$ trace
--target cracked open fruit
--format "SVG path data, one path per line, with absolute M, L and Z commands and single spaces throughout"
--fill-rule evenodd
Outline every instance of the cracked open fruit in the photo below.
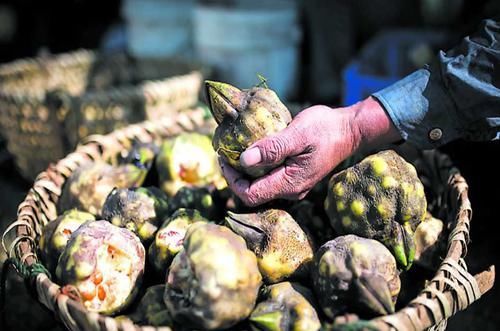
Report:
M 264 295 L 265 299 L 256 306 L 249 319 L 254 328 L 260 331 L 312 331 L 319 330 L 321 326 L 317 313 L 312 304 L 312 300 L 313 296 L 310 290 L 296 283 L 282 282 L 267 287 Z
M 259 272 L 255 255 L 247 248 L 244 240 L 226 227 L 213 224 L 199 222 L 190 226 L 188 230 L 184 241 L 183 250 L 176 255 L 169 269 L 164 300 L 169 310 L 177 321 L 187 327 L 209 329 L 225 329 L 248 317 L 254 308 L 261 282 L 261 276 Z
M 226 83 L 211 81 L 205 82 L 210 109 L 218 125 L 212 141 L 213 147 L 219 155 L 223 156 L 232 167 L 253 177 L 259 177 L 270 171 L 270 167 L 253 168 L 249 169 L 240 166 L 240 154 L 258 140 L 283 130 L 292 121 L 292 116 L 286 107 L 279 99 L 275 92 L 270 89 L 260 87 L 256 87 L 246 90 L 241 90 Z
M 114 314 L 124 309 L 134 298 L 138 291 L 144 270 L 145 262 L 145 250 L 138 237 L 129 230 L 117 227 L 106 221 L 100 220 L 85 223 L 74 232 L 65 249 L 61 255 L 55 272 L 63 288 L 63 292 L 75 297 L 90 311 L 106 314 Z
M 338 314 L 347 313 L 355 313 L 363 317 L 370 317 L 394 313 L 394 305 L 400 290 L 400 281 L 395 259 L 386 247 L 376 240 L 363 238 L 352 235 L 338 237 L 324 244 L 318 251 L 315 256 L 314 266 L 312 270 L 313 287 L 324 313 L 333 320 Z
M 133 188 L 113 189 L 106 199 L 102 209 L 102 217 L 116 226 L 127 228 L 139 236 L 142 242 L 149 242 L 153 239 L 155 234 L 164 218 L 167 214 L 168 206 L 167 197 L 164 192 L 155 187 L 141 187 Z
M 309 271 L 309 266 L 313 259 L 314 250 L 310 239 L 293 218 L 286 211 L 278 209 L 270 209 L 259 212 L 247 214 L 237 214 L 229 211 L 225 221 L 231 229 L 244 238 L 249 248 L 256 254 L 260 270 L 266 283 L 275 283 L 285 279 L 305 277 Z
M 217 163 L 217 159 L 216 155 L 211 147 L 211 142 L 208 136 L 197 133 L 184 133 L 167 140 L 162 145 L 156 163 L 159 175 L 160 187 L 169 197 L 174 196 L 181 187 L 186 186 L 203 186 L 213 184 L 221 188 L 225 186 L 225 182 L 222 177 Z
M 187 229 L 193 224 L 197 222 L 209 222 L 197 210 L 180 208 L 170 216 L 166 218 L 155 236 L 155 239 L 149 247 L 148 252 L 149 261 L 157 272 L 164 274 L 172 261 L 175 255 L 183 248 L 183 244 Z
M 413 261 L 415 253 L 414 231 L 426 214 L 427 203 L 423 186 L 417 175 L 415 168 L 392 150 L 379 152 L 364 159 L 359 163 L 332 176 L 329 182 L 328 195 L 325 201 L 325 208 L 334 229 L 341 234 L 354 234 L 367 238 L 372 238 L 378 240 L 388 247 L 395 257 L 398 264 L 404 269 L 409 269 Z
M 39 242 L 39 247 L 42 259 L 45 265 L 51 272 L 55 271 L 59 257 L 65 248 L 73 232 L 75 232 L 80 226 L 86 222 L 95 220 L 95 216 L 89 213 L 80 211 L 76 209 L 72 209 L 59 216 L 53 221 L 49 222 L 43 229 Z
M 63 211 L 74 208 L 89 212 L 95 215 L 101 215 L 102 208 L 107 197 L 114 188 L 127 188 L 140 186 L 143 182 L 149 169 L 141 163 L 133 164 L 129 163 L 113 166 L 102 161 L 95 161 L 86 163 L 77 168 L 66 181 L 58 204 L 58 210 Z

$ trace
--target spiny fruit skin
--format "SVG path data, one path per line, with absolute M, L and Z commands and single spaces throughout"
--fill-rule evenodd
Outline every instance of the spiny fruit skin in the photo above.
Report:
M 213 224 L 198 222 L 189 227 L 184 242 L 184 249 L 176 255 L 169 270 L 164 299 L 167 306 L 176 321 L 192 328 L 212 329 L 225 329 L 248 317 L 254 307 L 261 282 L 261 276 L 258 269 L 255 255 L 247 249 L 245 241 L 226 227 Z
M 332 319 L 338 315 L 346 312 L 359 314 L 360 316 L 369 318 L 374 316 L 383 315 L 394 312 L 394 305 L 400 290 L 400 281 L 395 259 L 384 245 L 375 240 L 358 237 L 354 235 L 338 236 L 337 238 L 323 245 L 316 253 L 312 270 L 313 288 L 325 314 Z
M 49 222 L 43 229 L 39 242 L 39 247 L 42 260 L 49 271 L 54 272 L 58 262 L 59 257 L 65 248 L 71 236 L 80 226 L 86 222 L 95 220 L 95 216 L 89 213 L 80 211 L 76 209 L 72 209 L 59 216 L 53 221 Z
M 127 188 L 140 186 L 143 182 L 146 176 L 148 169 L 131 164 L 125 164 L 114 166 L 101 161 L 86 163 L 75 170 L 65 183 L 63 189 L 58 206 L 59 212 L 74 208 L 89 212 L 95 215 L 101 215 L 102 208 L 107 197 L 114 188 Z
M 427 205 L 424 188 L 417 175 L 415 168 L 392 150 L 377 153 L 366 158 L 359 163 L 332 176 L 329 183 L 328 195 L 325 201 L 325 208 L 334 229 L 341 234 L 354 234 L 367 238 L 379 240 L 390 249 L 399 265 L 404 269 L 409 269 L 413 261 L 415 252 L 415 244 L 413 238 L 415 229 L 425 216 Z
M 258 140 L 283 130 L 292 120 L 290 112 L 279 99 L 275 92 L 267 88 L 255 87 L 248 90 L 241 90 L 229 84 L 211 81 L 205 81 L 211 111 L 218 124 L 212 141 L 213 147 L 218 154 L 223 156 L 232 167 L 253 177 L 259 177 L 268 172 L 273 168 L 267 167 L 247 169 L 242 167 L 239 160 L 241 153 Z
M 323 209 L 317 208 L 311 201 L 303 200 L 295 203 L 291 208 L 287 209 L 288 211 L 305 231 L 310 236 L 313 238 L 315 244 L 319 246 L 335 237 L 334 231 L 329 223 L 328 219 Z
M 265 293 L 265 299 L 256 306 L 249 319 L 252 324 L 256 326 L 258 330 L 265 331 L 310 331 L 319 330 L 321 326 L 318 316 L 315 309 L 312 304 L 312 300 L 313 296 L 310 290 L 296 283 L 282 282 L 267 287 Z
M 117 227 L 104 220 L 86 222 L 74 233 L 60 257 L 56 270 L 56 275 L 63 286 L 63 291 L 67 289 L 76 290 L 83 305 L 90 311 L 111 315 L 117 313 L 127 307 L 135 297 L 141 282 L 145 264 L 145 250 L 138 237 L 126 229 Z
M 197 210 L 180 208 L 170 216 L 166 218 L 155 236 L 155 239 L 149 247 L 148 252 L 149 261 L 157 272 L 164 274 L 172 261 L 175 255 L 183 248 L 183 244 L 187 229 L 193 224 L 197 222 L 208 222 Z
M 148 243 L 153 239 L 155 234 L 163 219 L 167 215 L 168 205 L 168 199 L 165 193 L 155 187 L 140 187 L 138 188 L 127 188 L 119 189 L 115 188 L 108 196 L 102 208 L 102 217 L 113 224 L 113 225 L 126 228 L 138 235 L 142 242 Z
M 160 183 L 160 188 L 170 197 L 174 196 L 181 187 L 186 186 L 193 186 L 198 187 L 213 184 L 220 188 L 225 187 L 225 182 L 222 177 L 217 161 L 217 157 L 212 148 L 210 139 L 208 136 L 197 133 L 184 133 L 167 140 L 163 143 L 156 161 L 156 166 L 158 170 Z
M 173 198 L 169 201 L 169 212 L 172 213 L 181 208 L 191 209 L 195 209 L 201 213 L 205 217 L 212 220 L 222 217 L 221 213 L 224 209 L 224 206 L 220 192 L 214 186 L 207 186 L 205 187 L 183 187 L 179 189 Z
M 257 256 L 260 271 L 264 278 L 266 283 L 276 283 L 293 277 L 304 278 L 309 272 L 309 266 L 313 259 L 314 251 L 313 245 L 311 240 L 292 217 L 286 211 L 278 209 L 268 209 L 257 213 L 245 214 L 239 214 L 228 212 L 228 217 L 226 217 L 226 222 L 231 229 L 244 238 L 248 246 Z

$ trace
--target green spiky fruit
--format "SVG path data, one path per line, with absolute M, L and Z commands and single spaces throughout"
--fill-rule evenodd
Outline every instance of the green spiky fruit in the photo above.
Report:
M 148 288 L 136 307 L 132 313 L 124 316 L 133 322 L 140 325 L 164 326 L 168 326 L 172 327 L 173 323 L 172 318 L 163 300 L 163 297 L 165 289 L 165 285 L 155 285 Z
M 71 236 L 80 226 L 86 222 L 95 220 L 95 216 L 89 213 L 80 211 L 76 209 L 72 209 L 59 216 L 54 220 L 48 223 L 43 229 L 39 242 L 39 247 L 42 260 L 49 271 L 54 272 L 58 261 L 59 257 L 65 248 Z
M 246 169 L 240 165 L 240 154 L 258 140 L 283 130 L 292 121 L 292 116 L 286 107 L 279 99 L 275 92 L 269 89 L 261 87 L 255 87 L 248 90 L 241 90 L 229 84 L 211 81 L 205 82 L 210 109 L 218 125 L 212 141 L 213 147 L 219 155 L 223 156 L 232 167 L 253 177 L 259 177 L 270 171 L 270 167 Z
M 413 261 L 415 252 L 414 233 L 415 229 L 425 216 L 427 205 L 424 188 L 417 175 L 415 168 L 393 151 L 387 150 L 370 156 L 364 159 L 359 163 L 332 176 L 329 183 L 328 195 L 325 201 L 325 208 L 334 229 L 341 234 L 354 234 L 367 238 L 372 238 L 380 241 L 388 247 L 394 255 L 399 265 L 404 269 L 409 269 Z
M 84 307 L 91 311 L 109 315 L 114 314 L 126 308 L 132 301 L 138 292 L 145 266 L 145 250 L 138 237 L 126 229 L 117 227 L 106 221 L 100 220 L 85 223 L 75 231 L 60 257 L 55 273 L 63 287 L 63 292 L 68 291 L 76 292 Z
M 310 290 L 296 283 L 282 282 L 267 287 L 264 296 L 264 301 L 260 302 L 253 311 L 249 319 L 252 324 L 259 330 L 264 331 L 310 331 L 319 330 L 321 326 L 318 316 L 315 309 L 312 304 L 312 294 Z
M 314 250 L 311 240 L 292 217 L 286 211 L 278 209 L 269 209 L 257 213 L 245 214 L 239 214 L 228 212 L 228 217 L 226 217 L 226 222 L 231 229 L 244 238 L 248 246 L 257 256 L 259 268 L 267 284 L 268 283 L 275 283 L 293 277 L 303 278 L 310 272 L 308 268 L 313 259 Z
M 181 208 L 192 209 L 196 209 L 205 217 L 212 220 L 222 217 L 221 213 L 223 212 L 224 207 L 219 189 L 218 191 L 214 186 L 208 187 L 186 187 L 186 186 L 179 189 L 175 196 L 170 200 L 169 207 L 170 214 Z
M 158 273 L 164 274 L 176 254 L 182 249 L 185 235 L 188 227 L 197 222 L 208 222 L 197 210 L 181 208 L 165 219 L 157 233 L 156 233 L 154 242 L 149 246 L 148 253 L 149 261 Z
M 212 330 L 217 329 L 226 329 L 249 316 L 255 304 L 261 282 L 261 276 L 259 272 L 255 255 L 247 249 L 245 241 L 226 227 L 208 223 L 198 222 L 189 227 L 184 242 L 184 249 L 174 258 L 168 274 L 165 295 L 165 302 L 174 319 L 188 327 Z
M 375 240 L 358 237 L 353 234 L 339 237 L 324 244 L 315 255 L 314 266 L 312 270 L 313 288 L 324 312 L 328 317 L 333 318 L 346 312 L 358 314 L 363 317 L 370 317 L 394 313 L 394 305 L 400 290 L 400 281 L 395 259 L 386 247 L 379 242 Z
M 108 196 L 102 208 L 102 217 L 116 226 L 127 228 L 139 236 L 142 242 L 146 243 L 151 241 L 167 213 L 168 207 L 167 197 L 164 192 L 155 187 L 142 187 L 134 188 L 114 189 Z

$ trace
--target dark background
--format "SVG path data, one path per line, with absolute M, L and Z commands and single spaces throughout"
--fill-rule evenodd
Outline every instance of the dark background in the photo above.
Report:
M 69 51 L 79 48 L 99 48 L 103 36 L 111 25 L 124 22 L 120 16 L 120 1 L 115 0 L 99 1 L 78 1 L 74 0 L 58 1 L 11 0 L 0 2 L 0 6 L 7 6 L 15 15 L 15 31 L 7 38 L 0 39 L 0 62 L 6 62 L 22 57 L 36 56 L 42 51 L 57 53 Z M 441 149 L 448 154 L 467 180 L 470 187 L 470 197 L 474 214 L 471 226 L 471 243 L 467 260 L 471 273 L 482 271 L 492 264 L 499 265 L 498 238 L 497 225 L 500 221 L 498 210 L 500 206 L 500 178 L 498 157 L 500 150 L 499 142 L 479 143 L 456 141 Z M 361 46 L 380 29 L 394 26 L 417 27 L 422 25 L 422 18 L 417 14 L 416 1 L 392 1 L 390 6 L 381 6 L 388 1 L 340 1 L 350 18 L 348 26 L 343 26 L 343 32 L 348 40 L 332 31 L 336 43 L 348 45 L 345 51 L 332 50 L 331 43 L 325 43 L 321 51 L 331 55 L 337 64 L 332 70 L 333 75 L 354 56 Z M 333 105 L 340 105 L 340 81 L 337 92 L 326 96 L 315 92 L 313 79 L 316 68 L 321 68 L 322 60 L 315 60 L 318 49 L 316 40 L 328 31 L 328 27 L 335 24 L 336 15 L 319 14 L 329 5 L 329 1 L 311 1 L 303 14 L 304 41 L 302 45 L 302 70 L 301 91 L 296 97 L 296 101 L 312 103 L 323 102 Z M 7 314 L 9 325 L 17 330 L 41 330 L 60 329 L 52 316 L 27 295 L 22 283 L 12 278 L 9 283 Z M 22 201 L 31 184 L 20 176 L 11 159 L 0 142 L 0 232 L 15 219 L 17 205 Z M 459 313 L 449 321 L 449 330 L 500 330 L 500 291 L 496 285 L 492 290 L 466 311 Z M 480 20 L 497 11 L 499 1 L 483 1 L 466 1 L 458 17 L 445 27 L 461 36 L 472 31 Z

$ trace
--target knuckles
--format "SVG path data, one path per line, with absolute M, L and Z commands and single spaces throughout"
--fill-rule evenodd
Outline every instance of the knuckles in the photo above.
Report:
M 280 161 L 285 158 L 287 149 L 288 142 L 278 136 L 279 137 L 274 137 L 267 140 L 261 147 L 261 152 L 263 160 L 262 161 L 267 164 L 271 163 L 275 163 Z

